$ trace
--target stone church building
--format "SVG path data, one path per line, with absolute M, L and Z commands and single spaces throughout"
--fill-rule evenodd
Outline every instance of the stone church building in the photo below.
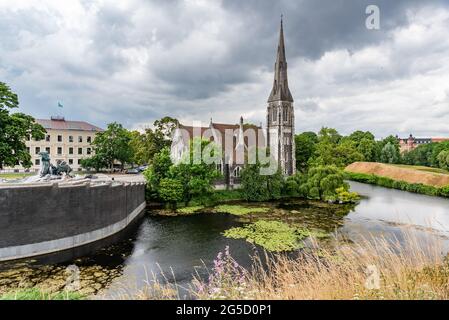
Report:
M 293 98 L 288 85 L 287 66 L 284 37 L 283 24 L 281 19 L 279 40 L 275 65 L 273 87 L 269 96 L 268 101 L 266 120 L 266 127 L 257 126 L 244 124 L 242 116 L 238 124 L 227 124 L 215 123 L 211 120 L 208 126 L 187 126 L 180 124 L 174 133 L 171 149 L 171 156 L 174 163 L 179 163 L 184 155 L 189 151 L 190 141 L 194 136 L 200 136 L 205 139 L 209 139 L 221 147 L 223 151 L 221 163 L 217 164 L 217 169 L 222 172 L 224 179 L 221 184 L 228 185 L 238 184 L 243 166 L 236 158 L 239 150 L 248 151 L 249 145 L 246 133 L 248 129 L 254 129 L 264 133 L 256 135 L 257 147 L 269 147 L 272 156 L 285 176 L 293 175 L 296 171 L 295 146 L 294 136 L 295 128 Z

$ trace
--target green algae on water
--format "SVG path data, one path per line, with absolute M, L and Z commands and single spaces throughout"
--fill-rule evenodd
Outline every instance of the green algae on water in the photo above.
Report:
M 246 207 L 239 205 L 222 205 L 215 207 L 214 211 L 224 213 L 228 213 L 233 215 L 240 216 L 251 214 L 263 213 L 267 213 L 270 209 L 265 207 Z
M 199 211 L 204 209 L 204 206 L 189 206 L 191 207 L 186 207 L 177 209 L 176 212 L 181 214 L 186 215 L 193 214 L 199 212 Z
M 319 238 L 327 236 L 326 234 L 292 226 L 279 221 L 271 221 L 261 220 L 242 227 L 233 228 L 225 231 L 223 235 L 229 238 L 236 239 L 246 239 L 246 241 L 259 245 L 269 251 L 276 252 L 290 251 L 299 249 L 303 247 L 301 240 L 311 236 Z

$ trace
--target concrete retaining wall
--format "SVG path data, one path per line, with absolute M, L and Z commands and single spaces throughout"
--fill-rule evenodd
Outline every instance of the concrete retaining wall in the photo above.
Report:
M 0 261 L 16 259 L 51 253 L 74 248 L 107 238 L 123 230 L 145 210 L 145 183 L 96 183 L 84 182 L 77 184 L 56 184 L 15 185 L 0 186 Z

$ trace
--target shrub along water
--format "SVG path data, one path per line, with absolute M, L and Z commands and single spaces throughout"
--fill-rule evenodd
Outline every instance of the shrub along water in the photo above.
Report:
M 289 196 L 306 198 L 311 199 L 345 203 L 358 201 L 359 197 L 356 193 L 349 192 L 349 185 L 344 180 L 344 175 L 341 170 L 334 166 L 319 166 L 310 169 L 308 173 L 298 173 L 295 175 L 288 178 L 285 185 L 286 192 Z
M 433 196 L 449 197 L 449 186 L 442 187 L 440 188 L 422 184 L 410 183 L 403 181 L 399 181 L 395 180 L 385 177 L 368 174 L 348 172 L 345 172 L 345 178 L 349 180 L 375 185 L 381 186 L 386 188 L 390 188 L 405 191 Z

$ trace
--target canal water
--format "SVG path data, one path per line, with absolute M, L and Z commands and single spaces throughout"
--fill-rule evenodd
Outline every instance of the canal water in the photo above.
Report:
M 64 289 L 68 275 L 66 266 L 75 265 L 79 270 L 81 292 L 87 295 L 97 293 L 98 297 L 115 298 L 129 298 L 153 279 L 178 285 L 181 298 L 187 295 L 193 275 L 206 276 L 217 254 L 229 246 L 231 254 L 240 264 L 247 267 L 251 266 L 251 257 L 261 250 L 243 240 L 234 240 L 226 238 L 222 235 L 223 231 L 246 223 L 241 218 L 226 214 L 201 214 L 192 216 L 174 217 L 153 216 L 150 211 L 133 235 L 117 244 L 100 250 L 97 254 L 66 263 L 53 265 L 36 260 L 0 264 L 0 292 L 13 289 L 34 286 L 56 290 Z M 446 251 L 449 243 L 449 199 L 433 197 L 352 182 L 350 188 L 364 197 L 357 206 L 351 207 L 300 200 L 292 200 L 261 204 L 272 208 L 274 218 L 330 233 L 343 241 L 356 242 L 362 237 L 384 238 L 401 240 L 405 233 L 414 236 L 422 241 L 439 239 Z

